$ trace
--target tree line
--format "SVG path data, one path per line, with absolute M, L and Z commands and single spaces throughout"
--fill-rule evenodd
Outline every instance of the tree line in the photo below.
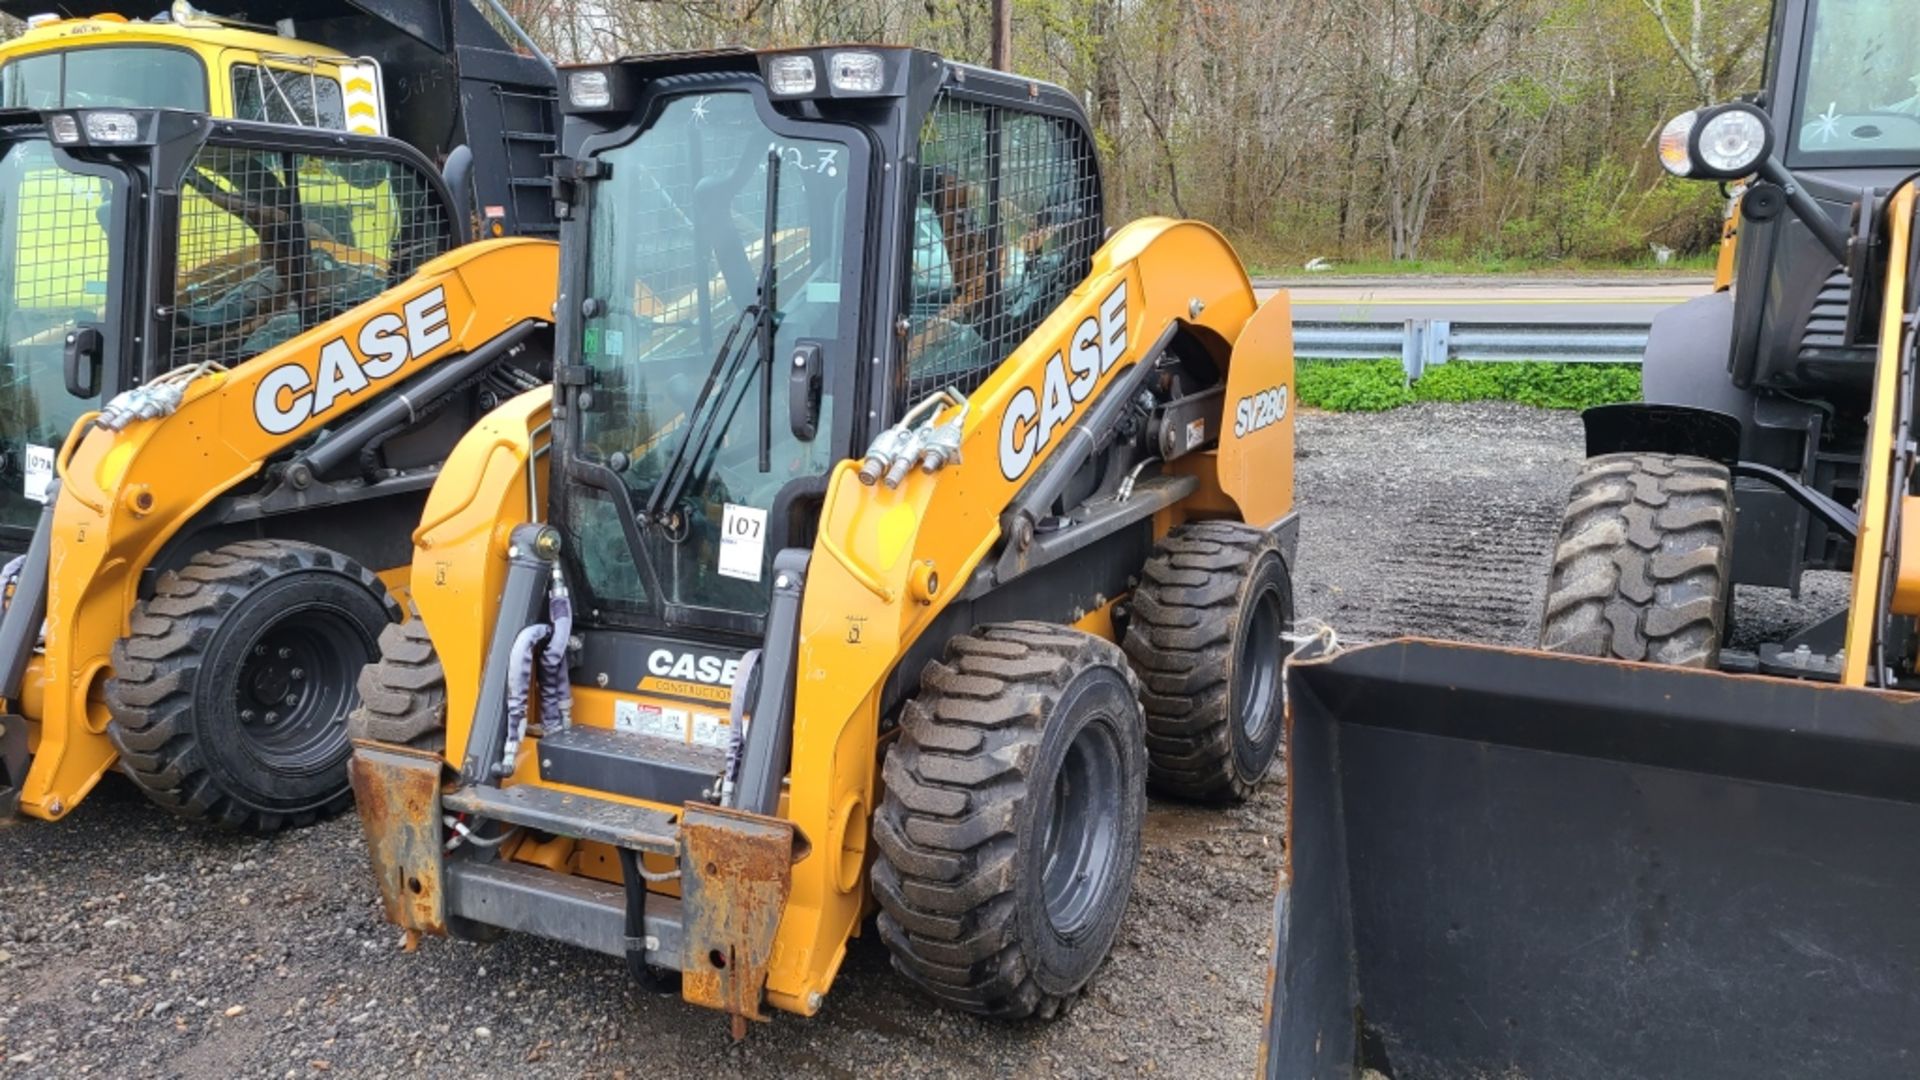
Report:
M 1115 221 L 1155 212 L 1202 218 L 1226 230 L 1250 261 L 1280 268 L 1309 260 L 1496 260 L 1619 262 L 1646 259 L 1651 245 L 1702 253 L 1716 240 L 1721 197 L 1713 186 L 1669 180 L 1653 160 L 1652 139 L 1670 115 L 1757 87 L 1766 44 L 1768 0 L 1013 0 L 1013 68 L 1064 86 L 1085 100 L 1099 139 Z M 581 59 L 723 44 L 763 46 L 842 41 L 905 42 L 984 64 L 991 48 L 990 0 L 510 0 L 509 6 L 559 58 Z

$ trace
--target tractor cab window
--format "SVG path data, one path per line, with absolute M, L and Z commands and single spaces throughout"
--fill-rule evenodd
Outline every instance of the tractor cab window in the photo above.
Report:
M 199 59 L 186 50 L 148 46 L 103 46 L 21 56 L 0 67 L 0 108 L 171 107 L 204 112 L 208 106 L 206 75 Z
M 596 602 L 616 608 L 662 604 L 756 615 L 766 610 L 769 514 L 786 485 L 823 474 L 834 461 L 832 378 L 826 378 L 813 439 L 797 437 L 789 420 L 787 361 L 802 344 L 817 345 L 827 369 L 846 361 L 857 323 L 858 270 L 845 247 L 853 150 L 828 126 L 815 138 L 775 132 L 748 90 L 731 90 L 672 97 L 637 138 L 598 155 L 611 172 L 590 188 L 591 225 L 581 357 L 593 375 L 579 411 L 579 452 L 625 492 L 583 487 L 571 501 L 579 557 Z M 670 518 L 672 526 L 647 528 L 644 552 L 632 551 L 619 518 L 628 505 L 644 519 Z M 641 574 L 642 562 L 656 570 L 663 596 L 648 597 Z
M 927 119 L 921 135 L 903 408 L 946 386 L 970 393 L 1087 274 L 1102 228 L 1092 150 L 1081 132 L 1062 120 L 942 96 Z
M 236 64 L 232 69 L 232 92 L 235 119 L 346 131 L 347 124 L 341 86 L 337 79 L 314 70 L 297 70 L 283 67 Z
M 1920 36 L 1912 32 L 1912 11 L 1907 4 L 1881 0 L 1819 0 L 1813 11 L 1802 79 L 1802 92 L 1793 147 L 1799 155 L 1844 157 L 1864 153 L 1897 153 L 1903 161 L 1920 161 Z
M 426 175 L 403 163 L 341 155 L 293 153 L 250 147 L 209 144 L 200 150 L 182 182 L 172 346 L 169 367 L 202 362 L 232 364 L 251 357 L 375 297 L 451 245 L 452 231 L 446 208 Z
M 63 377 L 63 346 L 67 334 L 79 324 L 104 324 L 117 287 L 110 250 L 116 190 L 106 179 L 65 171 L 43 140 L 0 143 L 0 292 L 0 520 L 0 534 L 33 528 L 52 473 L 54 452 L 82 413 L 98 406 L 97 398 L 81 399 L 68 394 Z

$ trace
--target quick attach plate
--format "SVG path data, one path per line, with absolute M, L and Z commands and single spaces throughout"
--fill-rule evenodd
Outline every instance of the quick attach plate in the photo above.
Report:
M 355 741 L 348 772 L 388 920 L 412 933 L 446 934 L 446 923 L 440 795 L 445 765 L 438 754 L 367 741 Z
M 723 807 L 688 804 L 680 821 L 682 906 L 685 938 L 682 997 L 691 1002 L 731 1013 L 735 1038 L 744 1036 L 744 1019 L 765 1020 L 761 1004 L 775 937 L 791 885 L 791 866 L 807 849 L 790 822 Z

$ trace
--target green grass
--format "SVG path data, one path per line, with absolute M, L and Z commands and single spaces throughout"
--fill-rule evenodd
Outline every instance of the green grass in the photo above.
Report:
M 1711 273 L 1716 266 L 1716 251 L 1688 255 L 1676 254 L 1666 266 L 1658 266 L 1650 254 L 1634 260 L 1606 261 L 1575 259 L 1553 260 L 1495 256 L 1461 259 L 1430 259 L 1398 261 L 1375 257 L 1336 261 L 1329 270 L 1308 274 L 1302 268 L 1302 261 L 1263 261 L 1248 268 L 1254 278 L 1316 278 L 1420 276 L 1589 275 L 1613 273 L 1630 274 L 1654 271 L 1696 273 Z
M 1296 371 L 1296 396 L 1303 405 L 1334 411 L 1382 411 L 1421 401 L 1459 402 L 1488 400 L 1511 401 L 1546 408 L 1580 410 L 1594 405 L 1640 400 L 1640 369 L 1633 365 L 1453 362 L 1429 370 L 1421 379 L 1409 384 L 1397 359 L 1373 361 L 1301 361 Z

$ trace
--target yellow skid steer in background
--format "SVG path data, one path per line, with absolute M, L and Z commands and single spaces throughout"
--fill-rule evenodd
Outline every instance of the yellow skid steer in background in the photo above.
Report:
M 505 239 L 459 248 L 465 221 L 438 173 L 413 149 L 391 140 L 231 122 L 170 110 L 64 111 L 5 115 L 0 134 L 0 291 L 21 301 L 5 313 L 5 394 L 15 420 L 32 422 L 42 401 L 101 399 L 103 387 L 126 387 L 80 418 L 55 452 L 26 447 L 24 488 L 5 499 L 43 501 L 25 555 L 9 565 L 9 602 L 0 623 L 0 811 L 53 820 L 68 814 L 116 763 L 151 799 L 184 816 L 262 832 L 311 821 L 348 805 L 345 722 L 358 669 L 375 654 L 380 631 L 404 612 L 410 534 L 440 461 L 473 421 L 496 403 L 545 381 L 557 260 L 552 242 Z M 98 306 L 75 311 L 63 282 L 35 270 L 78 243 L 88 256 L 75 267 Z M 86 220 L 83 231 L 36 228 L 37 213 Z

